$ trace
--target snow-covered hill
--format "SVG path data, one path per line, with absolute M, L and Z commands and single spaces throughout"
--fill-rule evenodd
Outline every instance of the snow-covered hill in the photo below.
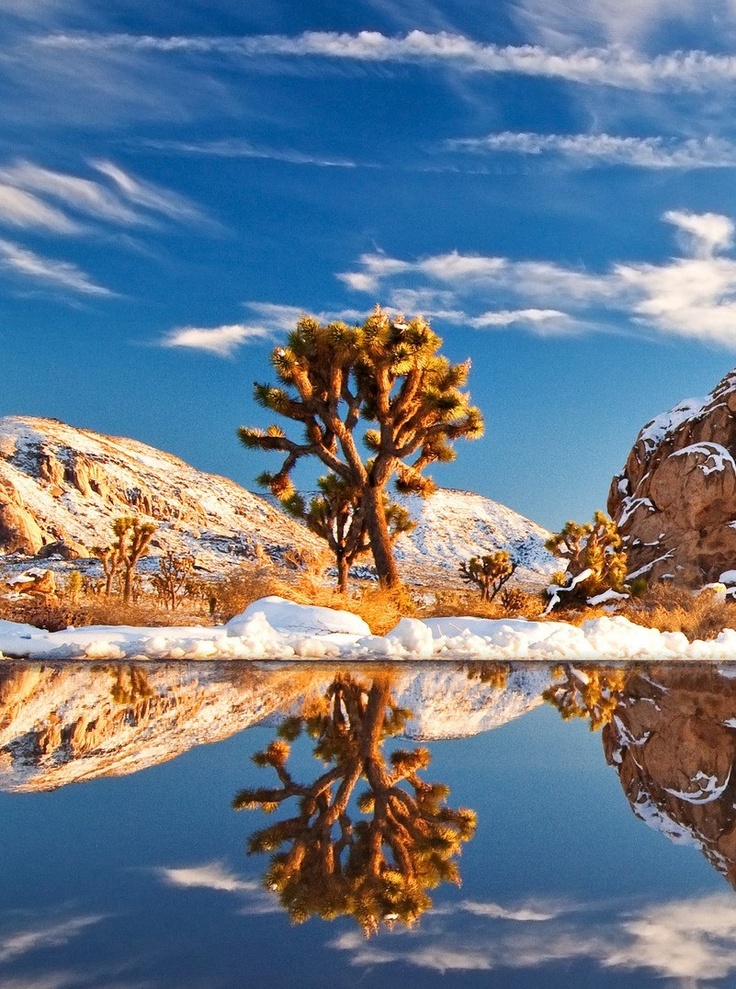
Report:
M 152 557 L 169 550 L 195 556 L 200 570 L 220 574 L 245 560 L 282 561 L 286 554 L 308 556 L 324 551 L 324 543 L 271 502 L 225 478 L 201 472 L 172 455 L 131 439 L 112 437 L 73 427 L 56 420 L 25 417 L 0 417 L 0 553 L 49 554 L 55 550 L 89 558 L 91 547 L 111 541 L 113 519 L 134 513 L 158 524 L 151 546 Z M 488 499 L 466 492 L 441 490 L 426 500 L 411 498 L 405 501 L 418 524 L 411 536 L 402 536 L 396 547 L 400 568 L 407 581 L 457 583 L 459 561 L 499 549 L 508 549 L 519 563 L 518 579 L 542 584 L 558 566 L 543 545 L 548 532 L 511 510 Z
M 538 584 L 547 582 L 554 571 L 561 569 L 561 563 L 545 547 L 545 540 L 551 535 L 547 530 L 505 506 L 474 493 L 449 489 L 439 489 L 436 493 L 425 499 L 415 496 L 400 499 L 418 525 L 410 534 L 397 537 L 396 555 L 400 565 L 406 573 L 426 572 L 430 583 L 449 572 L 456 574 L 460 561 L 505 549 L 518 564 L 515 580 Z

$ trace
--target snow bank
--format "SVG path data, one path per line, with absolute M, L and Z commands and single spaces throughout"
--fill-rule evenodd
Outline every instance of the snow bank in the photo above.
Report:
M 349 612 L 295 604 L 279 597 L 268 597 L 255 602 L 224 626 L 151 628 L 120 626 L 94 626 L 49 632 L 26 625 L 0 620 L 0 656 L 37 660 L 168 659 L 304 659 L 509 660 L 673 660 L 677 659 L 727 661 L 736 657 L 736 630 L 723 630 L 716 640 L 689 643 L 682 633 L 661 632 L 636 625 L 619 616 L 593 619 L 578 627 L 562 622 L 538 622 L 521 619 L 498 620 L 464 617 L 421 620 L 405 618 L 386 636 L 373 636 L 365 622 Z

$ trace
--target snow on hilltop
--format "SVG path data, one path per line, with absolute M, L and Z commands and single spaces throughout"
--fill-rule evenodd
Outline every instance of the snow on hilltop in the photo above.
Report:
M 544 546 L 550 535 L 548 531 L 509 508 L 477 494 L 449 489 L 441 489 L 427 498 L 412 496 L 397 499 L 406 507 L 417 524 L 413 532 L 397 537 L 395 552 L 400 565 L 408 573 L 427 567 L 456 572 L 460 561 L 505 549 L 518 564 L 515 579 L 526 582 L 547 583 L 552 573 L 562 568 L 560 562 Z
M 287 550 L 310 554 L 324 551 L 324 543 L 266 498 L 247 491 L 231 480 L 199 471 L 174 456 L 135 440 L 106 436 L 49 419 L 10 416 L 0 419 L 0 553 L 48 554 L 61 543 L 75 555 L 90 557 L 90 547 L 108 542 L 114 518 L 135 513 L 158 524 L 151 546 L 153 555 L 170 550 L 195 556 L 199 568 L 218 574 L 246 559 L 260 558 L 280 561 Z M 415 582 L 459 583 L 458 568 L 462 559 L 506 548 L 519 563 L 518 579 L 543 585 L 559 565 L 543 546 L 548 532 L 504 506 L 469 492 L 441 490 L 427 499 L 409 498 L 403 500 L 418 523 L 412 534 L 400 537 L 397 546 L 398 565 L 405 579 Z

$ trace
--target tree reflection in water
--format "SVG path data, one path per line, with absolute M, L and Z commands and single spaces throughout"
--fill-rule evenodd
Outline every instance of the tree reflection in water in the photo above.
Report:
M 596 731 L 609 723 L 624 693 L 629 675 L 628 669 L 594 664 L 565 664 L 552 669 L 555 682 L 542 694 L 543 698 L 557 709 L 565 721 L 574 718 L 588 719 L 592 731 Z
M 426 891 L 445 881 L 460 883 L 456 858 L 476 827 L 473 810 L 447 808 L 448 786 L 427 782 L 418 775 L 431 761 L 427 749 L 397 750 L 386 760 L 381 750 L 383 740 L 400 732 L 412 713 L 398 707 L 391 696 L 389 677 L 381 674 L 366 683 L 345 672 L 336 676 L 314 709 L 287 719 L 279 729 L 278 738 L 252 758 L 260 766 L 271 766 L 280 780 L 277 787 L 242 790 L 233 801 L 234 809 L 262 809 L 269 812 L 294 799 L 296 814 L 255 832 L 248 841 L 248 854 L 272 852 L 263 885 L 276 893 L 294 922 L 302 922 L 315 914 L 325 919 L 351 914 L 367 936 L 376 932 L 382 923 L 390 928 L 396 920 L 411 926 L 432 903 Z M 298 783 L 287 768 L 291 743 L 304 731 L 316 740 L 314 754 L 327 768 L 311 783 Z M 351 797 L 361 779 L 367 786 L 351 805 Z

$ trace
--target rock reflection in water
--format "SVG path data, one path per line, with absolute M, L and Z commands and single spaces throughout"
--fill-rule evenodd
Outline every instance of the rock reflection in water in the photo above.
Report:
M 287 802 L 296 814 L 256 831 L 248 841 L 249 854 L 272 852 L 263 885 L 275 892 L 295 923 L 316 915 L 328 919 L 351 914 L 366 935 L 399 921 L 411 926 L 432 902 L 426 891 L 445 881 L 460 883 L 456 858 L 475 830 L 475 812 L 447 807 L 448 785 L 423 781 L 419 773 L 429 765 L 430 755 L 426 748 L 397 749 L 386 760 L 381 747 L 386 738 L 401 733 L 412 712 L 400 708 L 391 694 L 389 674 L 380 674 L 365 680 L 344 671 L 336 676 L 322 696 L 282 723 L 276 739 L 253 759 L 257 764 L 275 770 L 279 786 L 242 790 L 234 799 L 233 808 L 275 810 Z M 288 767 L 290 744 L 304 731 L 315 741 L 313 752 L 321 771 L 311 783 L 296 782 Z M 351 802 L 356 786 L 362 781 L 368 786 Z
M 651 666 L 645 670 L 631 670 L 609 723 L 602 729 L 606 761 L 616 768 L 626 795 L 636 816 L 674 841 L 697 844 L 715 868 L 736 888 L 736 779 L 733 771 L 736 760 L 736 680 L 713 667 Z

